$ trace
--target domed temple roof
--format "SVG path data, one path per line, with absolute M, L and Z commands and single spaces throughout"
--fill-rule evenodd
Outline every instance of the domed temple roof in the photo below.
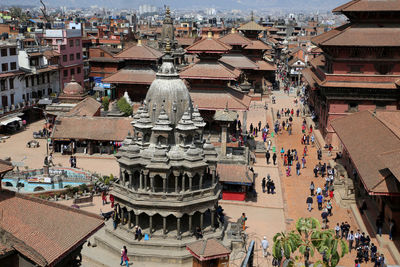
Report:
M 145 100 L 149 110 L 149 114 L 153 124 L 159 117 L 161 110 L 165 110 L 169 119 L 173 125 L 176 125 L 179 121 L 184 113 L 189 107 L 192 108 L 192 103 L 189 92 L 186 86 L 179 76 L 173 63 L 173 59 L 168 53 L 163 59 L 163 63 L 156 74 L 156 78 L 151 85 L 147 93 Z
M 65 95 L 75 96 L 73 95 L 81 95 L 84 93 L 84 89 L 83 88 L 79 83 L 75 81 L 74 77 L 72 77 L 71 81 L 65 85 L 63 92 Z

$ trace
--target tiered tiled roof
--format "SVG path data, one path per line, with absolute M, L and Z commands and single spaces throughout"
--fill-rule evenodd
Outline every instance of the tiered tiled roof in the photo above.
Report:
M 155 79 L 156 75 L 155 71 L 148 67 L 145 67 L 141 68 L 124 68 L 104 79 L 103 82 L 107 83 L 122 84 L 151 84 L 154 79 Z
M 376 0 L 353 0 L 334 9 L 333 8 L 333 12 L 360 12 L 365 11 L 369 12 L 374 11 L 389 11 L 387 12 L 396 11 L 400 11 L 400 0 L 392 0 L 388 1 Z
M 246 46 L 244 49 L 251 50 L 272 50 L 272 47 L 260 40 L 252 40 L 252 43 Z
M 11 171 L 13 168 L 12 164 L 10 164 L 12 163 L 7 161 L 1 160 L 0 161 L 0 174 L 2 174 L 6 172 Z
M 188 245 L 187 244 L 187 248 L 191 253 L 192 255 L 201 261 L 223 257 L 230 256 L 228 255 L 232 252 L 230 250 L 218 242 L 217 240 L 213 239 L 208 239 L 204 240 L 200 240 L 195 242 Z
M 95 100 L 94 98 L 90 97 L 86 97 L 85 99 L 80 102 L 67 113 L 66 112 L 66 116 L 89 116 L 89 117 L 93 116 L 98 112 L 101 107 L 101 103 Z
M 235 80 L 240 76 L 240 71 L 236 69 L 230 69 L 217 61 L 201 61 L 197 63 L 192 65 L 191 65 L 185 69 L 180 72 L 180 77 L 184 79 L 199 79 L 220 80 Z
M 226 35 L 218 39 L 222 42 L 228 45 L 239 45 L 244 46 L 252 44 L 252 41 L 240 33 L 236 32 L 234 32 Z
M 130 118 L 95 117 L 58 117 L 52 135 L 52 139 L 73 139 L 86 140 L 109 141 L 123 141 L 127 135 L 132 129 Z
M 400 159 L 400 141 L 399 136 L 394 133 L 380 118 L 370 111 L 362 111 L 332 121 L 331 124 L 346 149 L 349 153 L 352 160 L 356 168 L 365 187 L 370 194 L 379 194 L 400 193 L 397 187 L 395 180 L 400 181 L 400 172 L 398 168 L 398 163 Z
M 114 56 L 116 58 L 128 60 L 143 60 L 156 61 L 162 57 L 163 53 L 157 50 L 146 45 L 142 44 L 139 43 L 138 45 L 134 46 L 132 46 L 122 51 Z
M 215 88 L 210 86 L 209 88 L 191 88 L 190 93 L 191 97 L 194 104 L 197 105 L 200 110 L 224 110 L 227 106 L 229 110 L 248 110 L 251 102 L 251 97 L 241 92 L 236 90 L 229 87 L 219 88 Z
M 262 31 L 266 28 L 258 24 L 253 20 L 252 20 L 238 28 L 238 30 L 243 31 Z
M 225 53 L 232 49 L 232 47 L 231 46 L 226 44 L 219 40 L 215 39 L 211 37 L 208 37 L 201 40 L 186 48 L 187 53 Z
M 336 28 L 313 38 L 312 42 L 317 45 L 322 46 L 354 46 L 377 47 L 400 47 L 400 27 L 394 27 L 390 24 L 379 24 L 379 25 L 371 23 L 367 24 L 351 24 L 349 23 Z
M 218 60 L 233 67 L 239 69 L 258 69 L 258 66 L 251 60 L 245 56 L 241 54 L 228 54 L 223 56 Z
M 0 228 L 13 236 L 12 247 L 20 253 L 40 266 L 54 266 L 67 255 L 85 242 L 90 236 L 104 225 L 104 220 L 99 216 L 83 211 L 75 209 L 62 205 L 31 197 L 6 190 L 0 191 L 0 208 L 2 211 L 2 218 L 0 221 Z M 8 239 L 7 242 L 12 242 Z

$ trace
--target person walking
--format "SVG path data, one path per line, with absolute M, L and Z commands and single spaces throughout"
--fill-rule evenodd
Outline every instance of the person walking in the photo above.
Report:
M 250 130 L 251 135 L 253 132 L 253 128 L 254 128 L 252 123 L 251 123 L 249 128 Z
M 242 230 L 245 231 L 246 227 L 245 225 L 247 220 L 247 218 L 245 214 L 246 213 L 242 213 L 241 220 Z
M 266 178 L 264 177 L 262 180 L 262 190 L 264 194 L 265 192 L 266 182 Z
M 326 206 L 328 213 L 329 216 L 332 216 L 332 204 L 330 200 L 329 199 L 326 205 Z
M 353 231 L 350 231 L 350 232 L 347 237 L 349 249 L 350 254 L 353 247 L 354 237 Z
M 302 157 L 301 162 L 302 160 L 302 167 L 303 169 L 307 166 L 304 165 L 306 165 L 306 161 L 305 157 Z
M 296 172 L 298 177 L 300 175 L 300 171 L 301 165 L 300 167 L 300 162 L 297 162 L 296 165 Z
M 262 130 L 261 129 L 261 126 L 262 124 L 260 120 L 258 123 L 258 131 Z
M 115 207 L 113 213 L 113 227 L 115 231 L 119 222 L 119 216 L 117 207 Z
M 272 157 L 273 161 L 273 164 L 276 165 L 276 162 L 277 156 L 275 152 Z
M 319 193 L 317 196 L 318 209 L 321 210 L 322 208 L 323 196 Z
M 339 224 L 338 222 L 335 228 L 335 232 L 336 238 L 339 238 L 340 236 L 340 231 L 341 229 Z
M 263 252 L 263 257 L 267 257 L 268 256 L 268 252 L 269 242 L 268 243 L 267 239 L 265 235 L 262 241 L 261 240 L 261 245 Z
M 308 211 L 311 212 L 312 208 L 313 200 L 312 196 L 309 196 L 308 198 L 307 196 L 306 203 L 308 207 Z
M 381 237 L 382 235 L 382 231 L 383 223 L 381 218 L 379 216 L 376 221 L 377 232 Z
M 126 246 L 123 246 L 122 250 L 121 248 L 121 262 L 120 264 L 122 267 L 123 263 L 125 263 L 126 267 L 129 267 L 129 259 L 127 255 L 127 250 Z
M 268 165 L 269 163 L 269 161 L 271 156 L 269 151 L 267 149 L 266 156 L 266 161 Z
M 309 188 L 310 188 L 310 195 L 313 196 L 314 196 L 315 185 L 314 185 L 313 181 L 312 181 Z
M 395 228 L 395 221 L 392 219 L 391 218 L 389 225 L 389 239 L 392 240 L 393 240 L 393 236 L 395 231 L 396 226 Z

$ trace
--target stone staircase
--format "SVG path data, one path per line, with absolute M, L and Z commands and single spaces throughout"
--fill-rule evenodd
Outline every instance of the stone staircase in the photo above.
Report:
M 140 241 L 134 240 L 134 234 L 128 229 L 123 227 L 119 227 L 114 231 L 110 222 L 108 222 L 104 228 L 98 231 L 94 237 L 94 240 L 98 247 L 104 249 L 117 255 L 120 255 L 121 248 L 125 245 L 128 250 L 128 257 L 136 261 L 155 262 L 161 263 L 182 264 L 192 261 L 192 256 L 186 248 L 186 245 L 195 241 L 197 239 L 188 236 L 178 240 L 168 236 L 168 243 L 162 236 L 153 235 L 150 239 L 146 241 L 143 239 Z M 223 235 L 223 231 L 217 228 L 216 232 L 210 231 L 204 231 L 204 238 L 212 238 L 221 239 Z

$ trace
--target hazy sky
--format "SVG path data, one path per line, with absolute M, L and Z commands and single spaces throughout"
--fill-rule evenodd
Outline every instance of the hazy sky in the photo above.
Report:
M 63 5 L 61 6 L 78 7 L 89 7 L 95 5 L 102 7 L 133 8 L 137 9 L 140 4 L 148 4 L 161 7 L 165 4 L 171 6 L 171 8 L 189 8 L 208 7 L 228 9 L 241 9 L 245 10 L 250 9 L 266 9 L 271 8 L 275 9 L 279 8 L 288 9 L 296 9 L 307 10 L 311 9 L 330 10 L 339 5 L 347 2 L 351 0 L 167 0 L 163 1 L 159 0 L 44 0 L 48 5 L 53 7 Z M 1 3 L 7 5 L 34 5 L 37 3 L 38 7 L 40 4 L 39 0 L 1 0 Z

